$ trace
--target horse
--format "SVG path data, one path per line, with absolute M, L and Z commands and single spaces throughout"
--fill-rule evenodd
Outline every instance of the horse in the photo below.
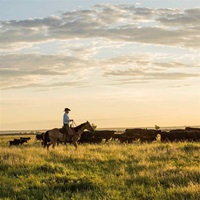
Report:
M 88 121 L 86 122 L 81 124 L 73 128 L 72 129 L 72 130 L 74 134 L 70 136 L 66 134 L 61 132 L 61 129 L 57 128 L 52 129 L 45 132 L 43 138 L 43 145 L 44 149 L 46 146 L 48 151 L 49 147 L 50 146 L 52 145 L 53 150 L 54 149 L 57 142 L 64 142 L 64 143 L 72 141 L 72 142 L 75 147 L 76 150 L 78 146 L 78 141 L 81 137 L 81 135 L 84 131 L 86 128 L 89 131 L 94 132 L 94 129 Z

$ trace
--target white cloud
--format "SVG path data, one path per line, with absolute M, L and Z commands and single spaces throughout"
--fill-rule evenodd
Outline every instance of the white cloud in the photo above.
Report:
M 156 72 L 158 71 L 152 72 L 147 72 L 142 69 L 131 69 L 131 68 L 127 70 L 113 70 L 109 72 L 109 71 L 104 74 L 107 76 L 118 76 L 118 77 L 122 76 L 134 77 L 134 79 L 141 80 L 175 80 L 188 78 L 193 77 L 200 77 L 200 74 L 192 74 L 180 72 L 170 72 L 172 73 L 166 72 Z
M 160 62 L 157 58 L 158 54 L 137 54 L 124 56 L 120 56 L 104 59 L 86 58 L 58 55 L 24 54 L 9 54 L 0 56 L 0 62 L 4 64 L 0 67 L 1 79 L 1 89 L 16 89 L 32 87 L 33 88 L 42 88 L 65 87 L 94 87 L 98 85 L 112 85 L 119 81 L 121 84 L 134 83 L 146 83 L 159 80 L 183 80 L 189 78 L 195 78 L 199 77 L 199 73 L 196 73 L 188 71 L 188 64 L 173 60 L 164 62 Z M 190 69 L 195 69 L 199 68 L 199 64 L 190 63 Z
M 185 27 L 190 26 L 190 27 L 194 26 L 195 27 L 199 27 L 200 25 L 200 8 L 192 8 L 194 9 L 189 9 L 184 11 L 180 11 L 176 13 L 169 13 L 159 18 L 158 20 L 162 23 L 169 26 L 181 26 Z
M 36 18 L 18 21 L 14 20 L 1 22 L 0 42 L 0 48 L 1 52 L 5 51 L 0 57 L 1 88 L 3 89 L 35 87 L 36 88 L 46 88 L 71 86 L 84 87 L 94 86 L 98 84 L 104 85 L 115 84 L 118 80 L 125 84 L 130 83 L 145 83 L 157 80 L 181 80 L 200 76 L 192 71 L 187 71 L 188 63 L 182 60 L 187 60 L 191 61 L 189 67 L 192 68 L 199 67 L 199 64 L 194 64 L 200 47 L 199 39 L 200 35 L 199 29 L 200 9 L 196 8 L 187 10 L 177 9 L 158 9 L 137 7 L 126 5 L 97 5 L 88 10 L 80 10 L 69 12 L 65 12 L 58 16 L 51 16 L 44 18 Z M 186 55 L 179 59 L 166 53 L 164 58 L 159 52 L 135 54 L 129 51 L 123 52 L 123 55 L 115 55 L 113 49 L 122 48 L 121 53 L 125 44 L 147 44 L 155 46 L 163 45 L 163 47 L 170 46 L 187 49 L 189 47 L 194 52 L 194 56 Z M 42 44 L 49 44 L 47 48 L 55 48 L 53 53 L 44 54 L 42 51 Z M 33 50 L 37 47 L 37 53 L 25 53 L 28 48 Z M 110 49 L 109 57 L 104 50 Z M 52 44 L 59 43 L 56 48 Z M 131 81 L 133 76 L 136 81 Z
M 66 40 L 80 38 L 103 38 L 116 41 L 135 42 L 153 44 L 161 44 L 169 46 L 177 46 L 195 48 L 199 48 L 200 44 L 196 42 L 200 37 L 199 29 L 200 9 L 198 8 L 188 10 L 172 9 L 161 9 L 137 8 L 133 6 L 119 5 L 111 5 L 98 5 L 89 10 L 81 10 L 63 13 L 61 16 L 52 16 L 40 19 L 38 18 L 20 21 L 6 21 L 1 22 L 1 29 L 0 40 L 1 48 L 11 48 L 18 43 L 39 43 L 51 40 Z M 150 22 L 149 26 L 143 27 L 142 23 L 144 19 Z
M 54 85 L 62 85 L 63 79 L 60 77 L 65 77 L 65 79 L 71 83 L 73 83 L 69 85 L 73 85 L 74 82 L 77 86 L 77 81 L 73 80 L 79 76 L 79 83 L 81 83 L 83 79 L 82 76 L 84 74 L 82 68 L 86 68 L 88 62 L 81 59 L 65 56 L 60 56 L 33 54 L 9 54 L 0 56 L 0 63 L 2 63 L 0 68 L 1 80 L 1 89 L 12 88 L 33 87 L 37 87 L 43 85 L 44 87 L 49 86 L 53 86 L 47 82 L 56 79 L 58 80 Z M 74 77 L 72 80 L 72 73 Z

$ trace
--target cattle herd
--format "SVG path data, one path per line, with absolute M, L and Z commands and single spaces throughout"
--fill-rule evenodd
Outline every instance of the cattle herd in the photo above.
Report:
M 113 130 L 96 130 L 93 132 L 85 131 L 81 136 L 79 143 L 101 143 L 102 141 L 106 142 L 111 141 L 118 141 L 121 143 L 131 143 L 135 141 L 146 142 L 151 142 L 156 141 L 159 137 L 161 142 L 169 142 L 190 141 L 200 141 L 200 128 L 193 128 L 187 127 L 184 129 L 176 129 L 168 131 L 164 131 L 152 129 L 143 129 L 141 128 L 127 129 L 123 132 L 119 133 Z M 43 140 L 43 133 L 41 134 L 37 134 L 36 136 L 36 140 Z
M 133 143 L 134 141 L 147 142 L 151 142 L 155 141 L 159 139 L 162 142 L 170 142 L 191 141 L 200 141 L 200 128 L 195 128 L 187 127 L 184 129 L 176 129 L 168 131 L 157 130 L 153 129 L 146 129 L 142 128 L 126 129 L 125 131 L 121 132 L 120 133 L 113 130 L 96 130 L 93 132 L 85 131 L 81 136 L 79 143 L 89 143 L 91 144 L 111 141 L 117 141 L 121 143 Z M 11 146 L 15 145 L 16 146 L 21 145 L 31 139 L 30 137 L 20 137 L 19 139 L 15 139 L 11 141 L 8 141 L 9 145 Z M 36 134 L 36 141 L 43 141 L 43 137 L 44 133 L 38 133 L 40 134 Z
M 88 132 L 84 132 L 81 137 L 82 138 L 78 141 L 81 143 L 101 143 L 104 138 L 106 140 L 104 141 L 113 140 L 118 141 L 122 143 L 131 143 L 135 141 L 146 142 L 151 142 L 156 141 L 159 137 L 161 142 L 169 142 L 190 141 L 200 141 L 200 128 L 193 128 L 187 127 L 184 129 L 177 129 L 168 131 L 164 131 L 152 129 L 145 129 L 139 128 L 131 129 L 127 129 L 122 133 L 117 133 L 114 131 L 96 131 L 92 133 Z
M 28 137 L 21 137 L 18 139 L 14 139 L 11 141 L 12 140 L 8 141 L 8 142 L 10 146 L 16 146 L 24 144 L 22 143 L 26 143 L 32 138 Z

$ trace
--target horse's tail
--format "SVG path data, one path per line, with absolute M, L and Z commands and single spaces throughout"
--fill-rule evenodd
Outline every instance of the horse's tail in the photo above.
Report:
M 49 139 L 49 131 L 46 131 L 43 136 L 43 147 L 45 148 L 47 145 L 47 143 Z

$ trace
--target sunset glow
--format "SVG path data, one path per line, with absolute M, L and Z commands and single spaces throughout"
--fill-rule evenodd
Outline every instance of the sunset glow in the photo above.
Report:
M 167 0 L 161 1 L 149 0 L 135 1 L 130 0 L 122 1 L 106 1 L 102 0 L 84 1 L 52 1 L 44 0 L 36 1 L 32 0 L 26 1 L 3 0 L 0 4 L 1 8 L 0 62 L 0 130 L 45 129 L 62 126 L 62 117 L 64 108 L 69 107 L 72 111 L 68 114 L 78 124 L 87 121 L 96 124 L 98 128 L 119 127 L 152 127 L 156 124 L 160 126 L 189 126 L 200 125 L 200 13 L 200 3 L 195 0 L 175 0 L 173 4 Z

